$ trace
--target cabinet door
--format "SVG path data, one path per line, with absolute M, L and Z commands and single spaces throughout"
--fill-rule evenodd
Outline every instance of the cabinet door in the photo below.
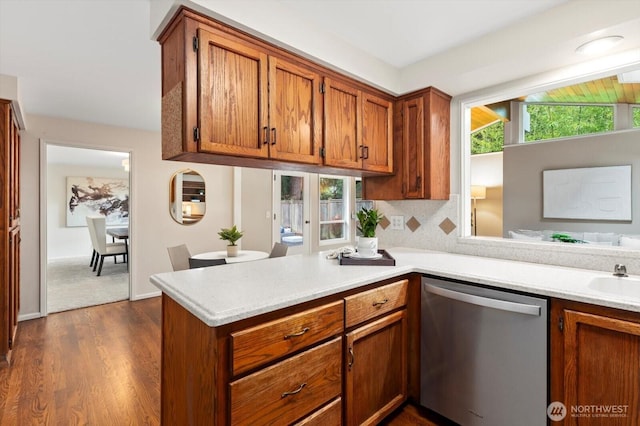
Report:
M 362 97 L 363 118 L 362 137 L 363 150 L 364 148 L 362 165 L 364 170 L 389 173 L 393 172 L 393 109 L 392 102 L 370 94 L 363 92 Z
M 11 232 L 9 236 L 9 271 L 8 294 L 8 300 L 9 304 L 8 309 L 9 342 L 8 347 L 11 351 L 15 339 L 18 322 L 18 316 L 20 304 L 19 297 L 20 269 L 20 228 L 16 227 Z
M 18 124 L 14 114 L 13 109 L 10 109 L 11 115 L 9 126 L 9 198 L 9 215 L 10 227 L 14 227 L 19 224 L 20 212 L 20 189 L 19 185 L 20 167 L 20 136 Z
M 347 425 L 378 424 L 381 420 L 404 402 L 407 396 L 407 329 L 406 310 L 402 310 L 359 328 L 346 335 L 345 367 L 346 365 L 344 403 L 346 408 L 345 419 Z
M 361 91 L 342 83 L 325 78 L 325 118 L 324 122 L 325 152 L 324 164 L 328 166 L 357 169 L 362 169 L 363 148 L 361 131 L 362 127 L 362 98 Z
M 599 425 L 603 424 L 628 425 L 636 425 L 640 423 L 640 324 L 593 314 L 568 310 L 564 310 L 564 399 L 564 403 L 568 411 L 564 424 L 575 425 Z M 618 416 L 609 419 L 598 416 L 575 417 L 571 415 L 573 407 L 584 410 L 594 406 L 609 409 L 616 407 Z
M 200 151 L 241 156 L 268 157 L 267 97 L 268 89 L 267 83 L 268 59 L 265 53 L 229 36 L 223 37 L 204 30 L 199 30 L 198 68 L 199 74 L 199 107 Z
M 404 194 L 405 198 L 415 198 L 420 199 L 425 197 L 424 187 L 425 167 L 425 154 L 424 149 L 425 145 L 424 118 L 424 101 L 422 95 L 417 97 L 405 100 L 403 107 L 403 136 L 402 140 L 404 157 L 403 172 L 404 187 L 405 191 Z
M 275 159 L 314 164 L 319 164 L 320 160 L 319 152 L 322 138 L 322 113 L 320 91 L 320 75 L 310 70 L 300 67 L 275 57 L 269 57 L 269 131 L 270 157 Z

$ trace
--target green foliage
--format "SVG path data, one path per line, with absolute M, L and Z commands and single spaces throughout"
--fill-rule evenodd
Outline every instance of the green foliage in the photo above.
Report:
M 340 178 L 340 179 L 333 178 L 321 177 L 319 182 L 320 190 L 320 200 L 336 200 L 343 199 L 343 192 L 344 180 Z
M 633 110 L 633 128 L 640 128 L 640 107 L 633 107 L 632 112 Z
M 377 226 L 380 222 L 383 216 L 377 209 L 368 209 L 364 207 L 356 214 L 359 222 L 357 229 L 361 232 L 363 237 L 370 238 L 375 237 L 375 231 Z
M 243 236 L 243 232 L 238 230 L 235 224 L 232 228 L 221 228 L 221 230 L 218 234 L 221 240 L 225 240 L 229 242 L 231 246 L 235 246 L 237 241 Z
M 504 140 L 504 122 L 500 120 L 471 134 L 471 154 L 477 154 L 495 152 L 499 152 L 503 150 Z
M 562 105 L 528 104 L 526 108 L 530 116 L 530 130 L 524 133 L 526 142 L 580 135 L 613 131 L 613 107 L 609 106 L 579 105 Z
M 576 239 L 566 234 L 557 233 L 553 233 L 551 237 L 553 241 L 558 241 L 566 243 L 584 243 L 584 241 Z

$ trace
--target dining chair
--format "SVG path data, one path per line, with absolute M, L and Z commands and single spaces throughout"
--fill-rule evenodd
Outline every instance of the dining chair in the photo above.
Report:
M 189 260 L 191 255 L 186 244 L 182 244 L 177 246 L 167 248 L 171 263 L 174 271 L 186 270 L 190 268 L 189 264 Z
M 227 263 L 225 258 L 219 259 L 201 259 L 189 258 L 189 265 L 190 269 L 205 267 L 212 266 L 223 265 Z
M 93 267 L 93 271 L 97 271 L 97 275 L 100 277 L 105 257 L 113 256 L 115 262 L 115 258 L 119 255 L 123 255 L 124 260 L 127 258 L 127 246 L 123 243 L 106 243 L 106 222 L 105 217 L 100 217 L 87 217 L 87 221 L 93 229 L 93 234 L 95 238 L 95 244 L 94 249 L 97 253 L 97 257 L 94 262 Z
M 276 242 L 273 247 L 270 253 L 269 258 L 273 258 L 286 256 L 288 248 L 288 245 L 282 243 Z
M 92 220 L 91 221 L 89 216 L 86 217 L 87 227 L 89 232 L 92 245 L 92 255 L 90 265 L 90 267 L 93 267 L 99 257 L 97 252 L 96 249 L 97 245 L 94 224 Z

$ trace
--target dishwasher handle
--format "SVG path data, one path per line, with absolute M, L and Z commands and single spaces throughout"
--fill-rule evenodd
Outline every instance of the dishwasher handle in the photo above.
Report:
M 490 308 L 500 310 L 523 314 L 535 316 L 541 316 L 541 307 L 536 305 L 532 305 L 507 301 L 503 300 L 484 297 L 456 291 L 451 290 L 430 284 L 425 283 L 424 286 L 427 292 L 451 299 L 467 303 Z

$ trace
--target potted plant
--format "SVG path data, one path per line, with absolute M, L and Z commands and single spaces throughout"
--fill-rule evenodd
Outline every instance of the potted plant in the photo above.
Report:
M 228 241 L 229 243 L 227 247 L 227 257 L 236 257 L 238 252 L 238 247 L 235 243 L 243 236 L 243 232 L 237 229 L 236 224 L 231 228 L 221 228 L 221 231 L 217 233 L 220 237 L 220 239 Z
M 357 251 L 361 257 L 375 257 L 378 253 L 378 240 L 375 234 L 377 225 L 379 224 L 383 217 L 383 215 L 376 209 L 368 209 L 364 207 L 356 214 L 359 224 L 356 228 L 363 234 L 358 238 Z

